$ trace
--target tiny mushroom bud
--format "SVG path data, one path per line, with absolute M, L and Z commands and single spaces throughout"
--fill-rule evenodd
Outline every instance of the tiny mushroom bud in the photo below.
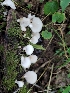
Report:
M 19 87 L 23 87 L 24 83 L 23 81 L 19 81 L 15 80 L 15 83 L 17 83 Z
M 36 55 L 30 55 L 29 57 L 31 61 L 31 63 L 36 63 L 36 62 L 38 58 Z
M 24 49 L 27 55 L 31 55 L 32 54 L 34 50 L 33 46 L 29 44 L 30 45 L 25 46 L 23 49 L 23 51 Z
M 37 79 L 37 74 L 33 71 L 29 71 L 25 73 L 24 76 L 24 77 L 28 83 L 32 84 L 36 83 Z
M 2 7 L 4 5 L 9 6 L 13 9 L 16 9 L 14 2 L 11 0 L 5 0 L 2 4 L 1 2 Z
M 21 66 L 25 69 L 30 67 L 31 63 L 30 58 L 29 57 L 25 57 L 21 56 Z

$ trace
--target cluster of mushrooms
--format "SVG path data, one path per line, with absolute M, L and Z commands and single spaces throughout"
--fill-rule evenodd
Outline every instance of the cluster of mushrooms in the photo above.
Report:
M 39 38 L 40 38 L 40 33 L 39 33 L 42 29 L 43 24 L 39 17 L 35 17 L 35 15 L 33 15 L 29 14 L 27 18 L 25 17 L 18 19 L 17 20 L 18 23 L 19 21 L 20 25 L 22 31 L 26 31 L 26 27 L 30 27 L 31 31 L 32 31 L 30 40 L 29 40 L 31 43 L 36 44 L 37 43 Z M 23 52 L 24 50 L 27 56 L 25 58 L 22 54 L 21 59 L 21 64 L 22 68 L 24 68 L 25 71 L 27 67 L 28 69 L 32 63 L 33 64 L 37 62 L 38 57 L 35 55 L 33 55 L 33 53 L 34 49 L 32 45 L 28 44 L 28 45 L 23 47 Z M 37 79 L 37 74 L 33 71 L 29 71 L 25 73 L 23 77 L 25 78 L 28 83 L 32 84 L 36 83 Z M 11 0 L 6 0 L 0 4 L 3 5 L 9 6 L 13 9 L 16 9 L 14 2 Z M 23 87 L 24 83 L 25 82 L 21 81 L 15 80 L 15 83 L 17 83 L 19 87 Z

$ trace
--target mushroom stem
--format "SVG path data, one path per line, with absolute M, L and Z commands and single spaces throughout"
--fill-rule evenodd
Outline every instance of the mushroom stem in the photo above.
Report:
M 42 90 L 44 89 L 40 86 L 36 84 L 32 84 L 35 86 L 41 89 Z

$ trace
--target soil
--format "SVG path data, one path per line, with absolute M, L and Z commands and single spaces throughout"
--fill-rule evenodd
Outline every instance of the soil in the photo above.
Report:
M 69 72 L 68 72 L 70 69 L 70 64 L 67 65 L 61 68 L 59 68 L 57 67 L 63 64 L 63 61 L 65 58 L 64 54 L 63 56 L 55 55 L 55 53 L 57 49 L 62 49 L 63 51 L 63 46 L 62 48 L 59 44 L 59 42 L 61 42 L 60 38 L 58 36 L 52 29 L 52 27 L 56 29 L 56 30 L 61 27 L 62 29 L 65 40 L 68 47 L 70 47 L 70 36 L 68 35 L 67 34 L 68 31 L 70 31 L 70 28 L 68 28 L 70 25 L 70 6 L 68 6 L 65 12 L 67 20 L 66 18 L 66 20 L 63 25 L 61 24 L 52 24 L 54 23 L 49 24 L 51 21 L 52 16 L 48 16 L 46 17 L 43 12 L 43 7 L 46 1 L 46 0 L 42 3 L 40 3 L 40 0 L 23 0 L 25 1 L 21 4 L 21 8 L 20 6 L 20 0 L 17 1 L 19 2 L 17 2 L 19 5 L 17 5 L 17 9 L 15 10 L 9 8 L 8 11 L 7 19 L 7 23 L 6 30 L 4 27 L 4 30 L 0 33 L 1 35 L 1 43 L 4 47 L 4 52 L 1 52 L 0 59 L 1 57 L 0 68 L 0 93 L 13 93 L 13 90 L 10 91 L 12 92 L 8 92 L 5 87 L 2 83 L 2 79 L 5 74 L 4 71 L 5 73 L 5 68 L 4 68 L 6 64 L 5 58 L 6 60 L 6 54 L 5 54 L 7 49 L 12 47 L 13 49 L 13 44 L 15 44 L 12 42 L 19 42 L 20 40 L 19 38 L 11 37 L 8 36 L 7 30 L 10 28 L 12 20 L 15 21 L 13 18 L 12 13 L 13 11 L 15 14 L 17 19 L 23 16 L 27 17 L 27 16 L 29 13 L 34 14 L 36 14 L 34 15 L 40 17 L 43 22 L 44 25 L 48 24 L 47 27 L 48 30 L 53 33 L 53 35 L 52 39 L 48 40 L 42 38 L 42 35 L 41 38 L 39 40 L 38 44 L 42 45 L 46 50 L 45 51 L 41 50 L 35 49 L 34 54 L 35 54 L 40 58 L 37 62 L 36 64 L 31 65 L 31 67 L 26 71 L 30 70 L 36 71 L 38 76 L 39 81 L 38 79 L 37 85 L 40 87 L 34 86 L 32 89 L 31 93 L 32 93 L 36 92 L 41 93 L 39 92 L 44 93 L 44 90 L 46 90 L 50 80 L 50 84 L 52 91 L 56 91 L 52 93 L 57 93 L 57 90 L 61 87 L 65 87 L 65 86 L 70 84 L 70 78 L 67 77 L 67 76 Z M 22 75 L 25 71 L 24 71 L 18 74 L 17 79 L 22 76 Z M 17 54 L 17 55 L 21 54 L 22 49 L 18 49 Z M 31 9 L 29 9 L 26 7 L 29 3 L 30 4 L 32 5 Z M 28 89 L 29 89 L 33 86 L 29 84 L 28 86 L 27 84 Z M 46 29 L 46 27 L 43 27 L 42 31 Z M 58 31 L 61 37 L 61 34 L 59 30 Z M 50 79 L 50 75 L 51 77 L 51 82 Z M 12 46 L 8 46 L 11 44 Z M 17 67 L 18 69 L 20 68 L 18 67 Z M 25 42 L 27 41 L 26 39 Z M 52 72 L 52 77 L 51 75 Z M 14 0 L 16 1 L 18 0 Z M 51 93 L 50 91 L 49 93 Z M 15 91 L 15 88 L 14 89 Z

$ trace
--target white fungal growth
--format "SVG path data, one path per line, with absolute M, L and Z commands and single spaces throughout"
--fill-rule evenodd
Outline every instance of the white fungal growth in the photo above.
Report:
M 36 15 L 31 15 L 31 12 L 28 16 L 28 17 L 30 20 L 34 18 L 35 16 Z
M 33 22 L 29 24 L 30 29 L 31 27 L 32 32 L 37 33 L 35 32 L 40 32 L 42 29 L 43 24 L 41 20 L 39 19 L 41 18 L 35 17 L 34 17 L 31 22 Z
M 32 33 L 31 36 L 34 37 L 35 36 L 38 40 L 40 37 L 40 33 L 35 32 L 37 33 Z
M 29 71 L 25 73 L 24 76 L 24 77 L 28 83 L 32 84 L 36 83 L 37 79 L 37 74 L 33 71 Z
M 21 56 L 21 63 L 25 62 L 24 61 L 24 56 Z
M 28 57 L 21 56 L 21 66 L 25 69 L 30 67 L 31 63 L 30 58 Z
M 36 44 L 37 43 L 39 38 L 40 38 L 40 34 L 38 33 L 33 33 L 31 34 L 32 38 L 30 40 L 31 43 Z
M 24 47 L 23 50 L 25 50 L 25 51 L 27 55 L 31 55 L 33 53 L 34 49 L 32 45 L 28 45 Z
M 23 87 L 24 83 L 23 81 L 19 81 L 15 80 L 15 83 L 17 83 L 19 87 Z
M 38 42 L 38 38 L 35 36 L 33 37 L 29 40 L 29 41 L 34 44 L 36 44 Z
M 36 55 L 30 55 L 29 57 L 31 61 L 31 63 L 36 63 L 36 62 L 38 58 Z
M 22 32 L 23 31 L 26 31 L 26 27 L 30 24 L 30 19 L 25 17 L 21 18 L 16 21 L 19 22 L 21 27 Z
M 4 5 L 9 6 L 13 9 L 16 9 L 14 2 L 11 0 L 5 0 L 2 4 L 1 2 L 2 7 Z

